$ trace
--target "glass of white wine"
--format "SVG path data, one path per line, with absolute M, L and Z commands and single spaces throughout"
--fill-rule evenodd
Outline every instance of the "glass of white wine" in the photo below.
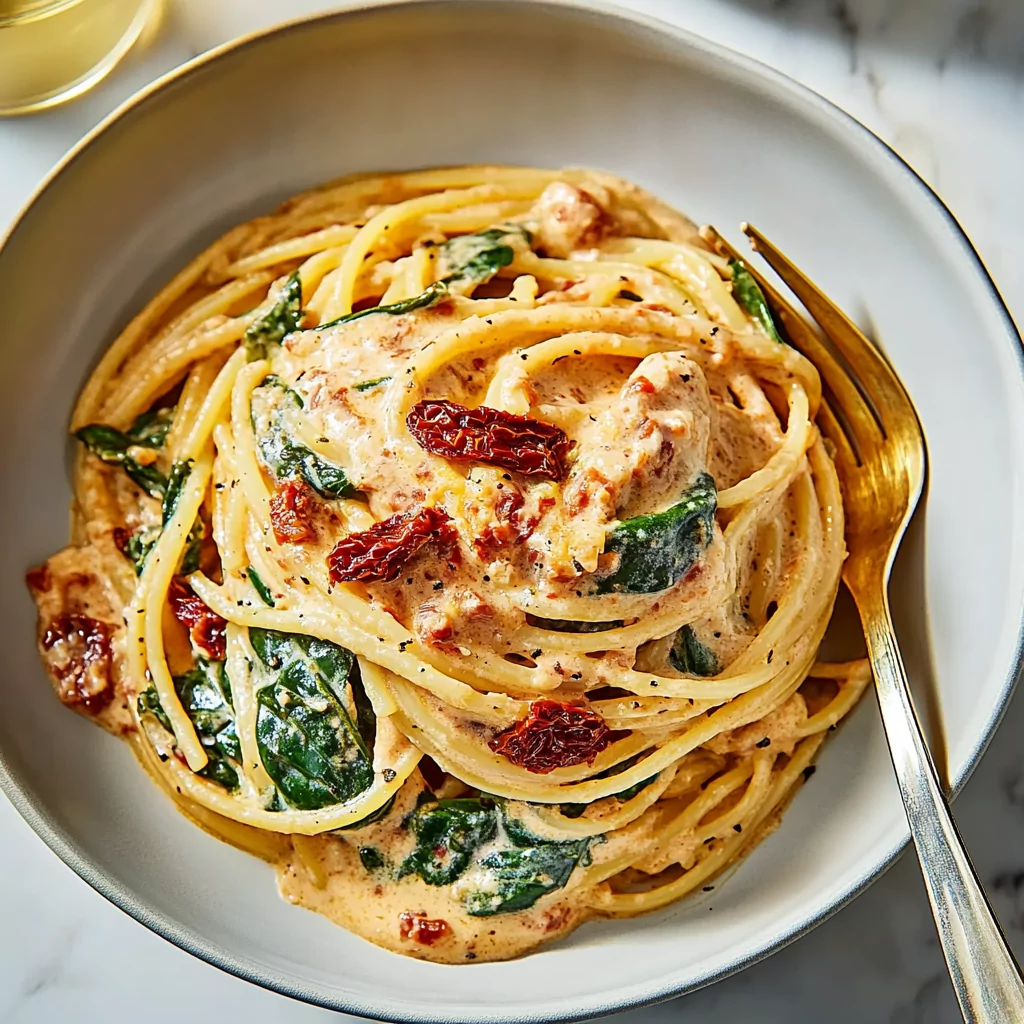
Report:
M 134 44 L 159 7 L 160 0 L 0 0 L 0 115 L 18 114 L 46 108 L 81 94 L 102 78 Z

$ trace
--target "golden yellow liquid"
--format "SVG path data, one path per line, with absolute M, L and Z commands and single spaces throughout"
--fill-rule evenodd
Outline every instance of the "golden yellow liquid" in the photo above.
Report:
M 158 5 L 159 0 L 0 0 L 0 115 L 28 112 L 50 106 L 83 92 L 105 75 L 135 42 Z

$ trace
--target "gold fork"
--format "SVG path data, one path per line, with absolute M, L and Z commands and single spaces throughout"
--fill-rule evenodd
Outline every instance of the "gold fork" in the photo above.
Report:
M 921 494 L 927 461 L 923 434 L 910 398 L 886 360 L 840 309 L 754 227 L 744 224 L 741 229 L 813 318 L 856 377 L 856 383 L 802 317 L 761 274 L 747 264 L 790 343 L 817 366 L 827 391 L 816 420 L 821 431 L 832 443 L 846 511 L 847 556 L 842 576 L 858 607 L 873 670 L 881 716 L 946 962 L 965 1022 L 989 1024 L 1024 1021 L 1024 980 L 996 921 L 949 810 L 917 718 L 891 620 L 887 589 L 895 554 Z M 736 259 L 739 255 L 710 227 L 704 237 L 723 255 Z

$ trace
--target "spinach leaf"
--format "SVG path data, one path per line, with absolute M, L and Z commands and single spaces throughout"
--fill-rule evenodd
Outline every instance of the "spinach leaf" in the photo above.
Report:
M 614 797 L 621 802 L 626 802 L 633 798 L 655 781 L 658 775 L 654 775 L 633 785 L 615 794 Z
M 136 574 L 141 576 L 147 558 L 161 536 L 162 528 L 152 527 L 142 527 L 128 537 L 124 553 L 132 561 Z M 173 515 L 181 495 L 182 489 L 191 469 L 191 461 L 187 460 L 174 463 L 170 476 L 166 478 L 162 498 L 162 526 L 165 527 Z M 202 545 L 205 534 L 205 524 L 198 515 L 188 535 L 177 573 L 186 575 L 199 570 Z
M 176 511 L 185 484 L 191 471 L 191 460 L 175 461 L 168 477 L 162 500 L 161 509 L 163 526 L 166 526 Z
M 355 390 L 362 392 L 373 388 L 379 385 L 390 381 L 392 378 L 390 375 L 359 382 L 353 385 Z
M 448 284 L 467 283 L 474 285 L 490 280 L 499 270 L 511 264 L 515 257 L 515 248 L 510 242 L 517 241 L 515 235 L 529 244 L 530 238 L 525 229 L 515 226 L 488 229 L 478 233 L 454 237 L 441 246 L 442 263 L 450 271 L 443 280 Z
M 202 520 L 197 518 L 187 538 L 186 546 L 183 552 L 177 572 L 186 576 L 199 570 L 200 566 L 202 543 L 205 532 L 205 528 Z
M 241 750 L 236 730 L 230 688 L 224 662 L 199 658 L 195 668 L 181 676 L 174 677 L 175 688 L 209 758 L 208 763 L 198 774 L 230 790 L 238 789 L 239 781 L 237 767 L 241 762 Z
M 613 766 L 598 774 L 595 778 L 610 778 L 622 773 L 638 764 L 645 755 L 641 752 Z M 658 773 L 657 773 L 613 795 L 618 800 L 625 802 L 635 796 L 655 780 Z
M 162 528 L 152 527 L 142 527 L 128 537 L 124 552 L 132 562 L 137 575 L 141 576 L 147 558 L 161 536 Z M 170 476 L 166 478 L 162 500 L 162 525 L 166 526 L 173 514 L 180 499 L 182 489 L 191 469 L 191 461 L 179 461 L 174 464 Z M 205 525 L 201 517 L 197 517 L 189 533 L 177 572 L 185 575 L 199 570 L 202 544 L 205 534 Z
M 299 463 L 302 474 L 315 491 L 325 498 L 335 498 L 348 497 L 358 493 L 356 487 L 350 482 L 344 469 L 327 461 L 311 451 L 293 443 L 290 447 L 291 454 Z
M 442 262 L 449 271 L 446 276 L 431 285 L 421 294 L 392 304 L 376 306 L 350 313 L 313 328 L 319 331 L 377 313 L 397 315 L 428 307 L 448 296 L 454 286 L 469 285 L 473 287 L 491 279 L 500 269 L 512 263 L 516 252 L 510 242 L 517 234 L 529 243 L 529 234 L 518 225 L 505 228 L 493 228 L 476 234 L 454 237 L 441 246 Z
M 167 524 L 175 510 L 191 467 L 191 461 L 178 461 L 167 477 L 153 465 L 144 465 L 128 453 L 134 447 L 158 450 L 164 445 L 174 417 L 174 408 L 162 408 L 145 412 L 137 418 L 128 430 L 123 432 L 104 424 L 89 425 L 76 432 L 76 436 L 94 454 L 109 464 L 120 464 L 131 480 L 153 497 L 161 499 L 163 526 Z M 161 530 L 153 528 L 143 528 L 128 537 L 125 553 L 133 563 L 137 575 L 141 575 L 147 557 L 159 538 Z M 196 571 L 199 567 L 202 540 L 205 532 L 202 521 L 198 517 L 189 534 L 179 571 L 185 574 Z
M 261 600 L 269 607 L 275 607 L 275 601 L 270 590 L 254 568 L 250 564 L 246 571 L 248 579 L 253 586 Z
M 497 850 L 487 855 L 480 863 L 493 878 L 493 889 L 481 890 L 468 894 L 464 900 L 465 909 L 471 916 L 489 916 L 528 909 L 541 897 L 566 885 L 579 860 L 574 854 L 563 849 L 570 844 L 547 844 L 542 846 Z
M 714 652 L 699 640 L 691 626 L 687 624 L 678 630 L 669 653 L 669 663 L 678 671 L 699 676 L 713 676 L 720 671 L 719 662 Z
M 269 678 L 257 683 L 257 741 L 264 767 L 289 805 L 305 811 L 348 801 L 371 786 L 374 777 L 368 749 L 348 710 L 352 703 L 350 678 L 355 657 L 347 650 L 322 639 L 250 627 L 249 639 Z
M 536 836 L 527 830 L 519 820 L 502 811 L 502 822 L 505 834 L 513 847 L 491 851 L 478 862 L 486 874 L 486 881 L 479 891 L 468 893 L 464 898 L 465 911 L 473 916 L 488 916 L 519 911 L 529 908 L 540 898 L 566 885 L 577 865 L 589 863 L 590 837 L 568 841 L 552 841 Z
M 173 422 L 176 407 L 165 407 L 157 409 L 152 409 L 138 416 L 126 433 L 127 438 L 135 445 L 156 449 L 162 448 Z
M 105 424 L 91 424 L 79 429 L 74 434 L 92 453 L 108 464 L 119 464 L 134 483 L 153 497 L 162 498 L 167 485 L 167 478 L 153 465 L 147 465 L 128 454 L 130 448 L 136 447 L 156 450 L 162 447 L 173 420 L 174 408 L 150 410 L 139 416 L 127 431 L 123 432 Z
M 129 536 L 125 548 L 125 553 L 132 562 L 137 576 L 141 576 L 146 559 L 158 540 L 161 532 L 159 528 L 140 528 Z
M 179 502 L 183 488 L 191 471 L 192 460 L 184 460 L 173 463 L 162 504 L 162 521 L 164 528 L 173 516 Z M 187 575 L 199 570 L 202 544 L 205 534 L 205 525 L 201 517 L 197 516 L 189 532 L 178 569 L 179 574 Z M 155 538 L 149 548 L 155 543 Z
M 733 295 L 739 305 L 745 309 L 763 329 L 768 336 L 780 344 L 784 342 L 777 328 L 763 292 L 742 260 L 734 259 L 729 263 L 732 273 Z
M 194 668 L 184 674 L 173 678 L 175 688 L 183 707 L 193 724 L 208 758 L 208 763 L 198 774 L 234 792 L 239 786 L 238 766 L 241 762 L 241 751 L 236 729 L 229 682 L 223 662 L 199 658 Z M 152 715 L 167 732 L 174 732 L 154 686 L 150 686 L 138 696 L 138 713 Z
M 701 473 L 680 502 L 665 511 L 636 517 L 621 522 L 610 531 L 606 539 L 604 552 L 618 554 L 618 565 L 611 573 L 598 579 L 596 583 L 596 593 L 650 593 L 666 590 L 676 585 L 697 561 L 712 539 L 717 497 L 714 480 L 708 473 Z
M 448 284 L 444 281 L 438 281 L 431 285 L 423 292 L 418 295 L 390 304 L 370 307 L 347 314 L 311 329 L 321 330 L 356 320 L 373 314 L 382 313 L 393 315 L 399 315 L 430 306 L 448 295 Z
M 494 838 L 497 832 L 497 821 L 493 805 L 487 806 L 478 799 L 453 799 L 427 803 L 416 808 L 406 819 L 405 824 L 416 835 L 416 847 L 399 867 L 397 878 L 414 873 L 429 885 L 449 885 L 463 874 L 477 849 Z
M 147 689 L 140 693 L 137 699 L 137 707 L 140 715 L 151 714 L 167 732 L 173 733 L 172 725 L 163 708 L 154 685 L 150 685 Z
M 287 429 L 288 412 L 302 408 L 302 399 L 295 391 L 285 386 L 275 377 L 268 377 L 261 386 L 254 391 L 252 416 L 259 455 L 266 467 L 280 480 L 299 478 L 304 479 L 318 494 L 327 499 L 349 497 L 357 493 L 343 468 L 324 459 L 291 437 Z M 269 388 L 279 388 L 283 393 L 274 408 L 270 409 Z
M 142 465 L 134 459 L 126 455 L 122 462 L 122 467 L 131 480 L 138 486 L 154 497 L 160 497 L 165 486 L 165 476 L 152 465 Z
M 249 362 L 267 357 L 270 345 L 279 344 L 286 335 L 298 329 L 303 313 L 301 308 L 302 296 L 302 288 L 299 272 L 295 271 L 287 279 L 274 306 L 259 318 L 252 322 L 246 330 L 243 339 Z
M 621 802 L 627 802 L 657 779 L 657 772 L 655 774 L 619 792 L 611 795 Z M 597 779 L 603 779 L 613 777 L 624 772 L 639 762 L 643 754 L 639 753 L 622 762 L 609 768 L 593 777 Z M 584 803 L 578 804 L 559 804 L 560 813 L 565 817 L 573 819 L 580 817 L 589 805 Z
M 466 893 L 462 900 L 468 914 L 478 917 L 528 909 L 543 895 L 565 886 L 576 866 L 588 863 L 592 837 L 566 841 L 555 841 L 536 836 L 505 809 L 503 804 L 488 798 L 465 798 L 439 801 L 427 798 L 404 821 L 417 838 L 415 847 L 398 868 L 397 879 L 414 873 L 429 885 L 450 885 L 465 874 L 472 865 L 475 869 L 473 877 L 479 880 L 479 889 Z M 497 840 L 496 848 L 480 854 Z

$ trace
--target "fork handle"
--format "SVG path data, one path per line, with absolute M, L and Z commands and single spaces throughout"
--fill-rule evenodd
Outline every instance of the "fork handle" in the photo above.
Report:
M 879 585 L 858 588 L 856 596 L 875 679 L 882 720 L 943 952 L 964 1019 L 969 1024 L 1004 1024 L 1008 1021 L 1024 1021 L 1024 980 L 996 920 L 952 818 L 913 705 L 900 652 L 895 638 L 884 581 Z

